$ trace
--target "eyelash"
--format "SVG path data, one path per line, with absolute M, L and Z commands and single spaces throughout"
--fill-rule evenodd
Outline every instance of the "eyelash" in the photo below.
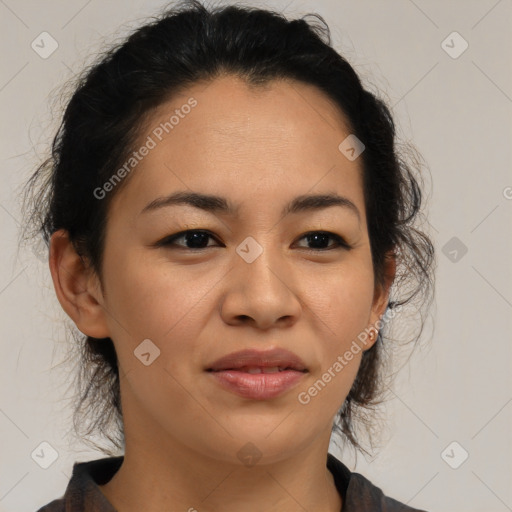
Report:
M 215 236 L 209 232 L 204 230 L 186 230 L 166 237 L 154 245 L 158 247 L 168 247 L 174 245 L 183 249 L 195 252 L 201 251 L 213 246 L 209 246 L 200 248 L 194 248 L 186 247 L 175 244 L 175 241 L 189 234 L 203 234 L 215 239 Z M 322 249 L 309 249 L 310 251 L 317 252 L 324 252 L 336 249 L 340 249 L 351 250 L 352 248 L 342 237 L 334 233 L 326 231 L 312 231 L 304 234 L 299 240 L 301 240 L 309 236 L 318 234 L 323 235 L 335 240 L 336 244 L 330 247 Z

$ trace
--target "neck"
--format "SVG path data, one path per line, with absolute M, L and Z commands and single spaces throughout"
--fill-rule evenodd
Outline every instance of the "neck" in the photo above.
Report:
M 339 512 L 341 508 L 341 498 L 336 488 L 333 477 L 326 467 L 327 454 L 329 438 L 319 440 L 302 451 L 272 463 L 249 466 L 211 458 L 169 439 L 165 451 L 157 442 L 154 450 L 147 439 L 127 439 L 125 456 L 122 466 L 110 481 L 100 489 L 118 512 L 133 512 L 143 510 L 147 512 L 159 512 L 175 510 L 207 512 L 254 512 L 264 510 L 270 512 L 303 512 L 308 509 L 323 512 Z

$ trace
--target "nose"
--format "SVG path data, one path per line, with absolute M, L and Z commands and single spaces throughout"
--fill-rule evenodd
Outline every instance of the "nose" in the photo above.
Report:
M 221 316 L 226 323 L 232 325 L 248 324 L 262 330 L 293 325 L 299 318 L 302 308 L 295 289 L 295 280 L 290 270 L 278 255 L 273 255 L 265 249 L 262 254 L 255 260 L 249 263 L 236 255 L 233 263 L 234 267 L 226 276 L 226 287 L 221 306 Z

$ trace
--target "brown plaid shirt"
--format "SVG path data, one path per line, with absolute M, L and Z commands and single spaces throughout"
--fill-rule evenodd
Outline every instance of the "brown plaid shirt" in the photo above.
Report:
M 74 464 L 73 473 L 63 497 L 53 501 L 41 508 L 36 512 L 117 512 L 101 491 L 99 486 L 108 482 L 121 466 L 124 456 L 100 459 Z M 382 491 L 363 476 L 357 473 L 353 473 L 329 452 L 327 462 L 327 467 L 333 475 L 336 486 L 342 498 L 342 512 L 426 512 L 421 510 L 411 508 L 391 498 L 385 496 Z

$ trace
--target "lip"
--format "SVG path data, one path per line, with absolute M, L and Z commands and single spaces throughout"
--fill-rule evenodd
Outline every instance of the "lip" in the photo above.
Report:
M 244 398 L 255 400 L 268 400 L 277 397 L 296 386 L 303 379 L 307 372 L 302 372 L 295 370 L 286 370 L 276 373 L 268 373 L 252 374 L 237 370 L 223 370 L 209 372 L 213 379 L 225 389 L 238 395 Z
M 267 368 L 276 366 L 301 372 L 308 371 L 303 361 L 294 353 L 285 349 L 275 349 L 264 351 L 260 351 L 252 349 L 248 349 L 229 354 L 217 360 L 208 367 L 206 371 L 212 371 L 214 372 L 226 370 L 236 370 L 247 366 Z
M 268 400 L 276 397 L 296 386 L 308 372 L 304 363 L 296 354 L 284 349 L 275 349 L 267 351 L 245 350 L 230 354 L 219 359 L 206 369 L 215 381 L 225 389 L 242 397 L 255 400 Z M 263 368 L 280 367 L 284 369 L 275 373 L 248 373 L 246 367 Z

